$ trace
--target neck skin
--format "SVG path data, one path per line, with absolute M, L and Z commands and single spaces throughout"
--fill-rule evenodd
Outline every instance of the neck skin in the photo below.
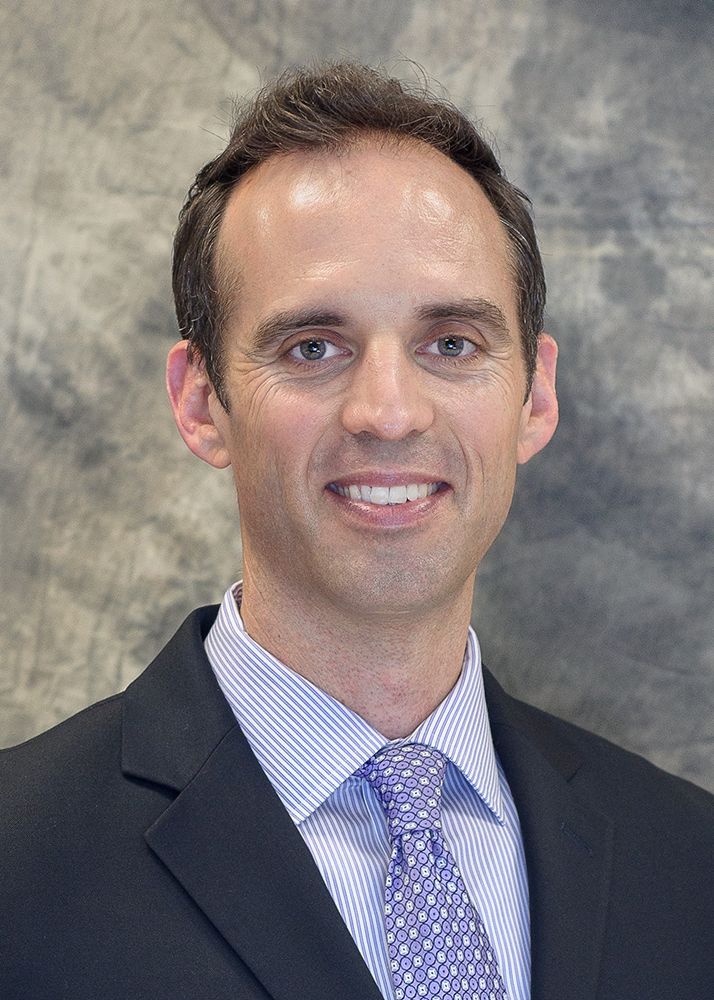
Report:
M 322 607 L 313 599 L 282 589 L 277 593 L 245 566 L 241 615 L 248 635 L 274 656 L 356 713 L 389 740 L 408 736 L 441 703 L 457 681 L 462 668 L 467 639 L 475 573 L 452 598 L 431 609 L 421 609 L 398 616 L 358 613 L 331 604 Z

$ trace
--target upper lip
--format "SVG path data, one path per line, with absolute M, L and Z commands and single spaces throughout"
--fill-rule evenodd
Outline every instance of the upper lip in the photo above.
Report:
M 411 484 L 436 483 L 447 482 L 441 476 L 430 473 L 421 472 L 383 471 L 366 471 L 358 473 L 353 473 L 337 478 L 331 479 L 327 485 L 335 485 L 346 487 L 351 485 L 370 486 L 407 486 Z

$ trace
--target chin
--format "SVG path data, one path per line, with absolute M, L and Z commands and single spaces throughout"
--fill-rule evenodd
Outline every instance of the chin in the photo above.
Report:
M 469 587 L 469 601 L 476 566 L 450 567 L 447 573 L 444 559 L 441 555 L 430 559 L 423 557 L 416 563 L 395 562 L 391 565 L 381 560 L 379 566 L 366 566 L 348 574 L 343 571 L 337 575 L 330 589 L 330 600 L 355 614 L 367 617 L 377 615 L 383 618 L 413 616 L 427 613 L 446 603 L 453 603 Z

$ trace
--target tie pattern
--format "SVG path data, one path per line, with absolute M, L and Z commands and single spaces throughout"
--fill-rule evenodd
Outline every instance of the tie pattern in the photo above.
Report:
M 356 774 L 366 778 L 378 796 L 387 816 L 392 852 L 385 885 L 385 924 L 389 961 L 397 1000 L 419 1000 L 433 996 L 452 1000 L 508 1000 L 492 948 L 481 919 L 471 905 L 457 865 L 441 834 L 441 793 L 447 760 L 439 751 L 416 743 L 386 748 L 370 759 Z

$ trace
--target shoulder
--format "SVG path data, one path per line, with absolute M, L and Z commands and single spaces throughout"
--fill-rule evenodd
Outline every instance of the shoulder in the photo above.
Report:
M 112 845 L 130 840 L 139 814 L 154 815 L 162 795 L 153 790 L 154 804 L 139 799 L 148 797 L 145 791 L 131 787 L 121 773 L 121 739 L 123 695 L 118 695 L 88 708 L 28 742 L 0 752 L 0 798 L 3 816 L 0 825 L 0 896 L 6 913 L 13 912 L 12 901 L 19 893 L 25 897 L 27 915 L 44 907 L 58 919 L 58 901 L 71 895 L 73 885 L 85 884 L 90 867 L 106 872 L 112 868 L 108 861 Z
M 89 707 L 51 729 L 18 746 L 0 750 L 0 796 L 4 814 L 0 826 L 0 838 L 26 839 L 29 830 L 83 823 L 89 827 L 99 814 L 112 815 L 142 795 L 140 783 L 131 780 L 131 771 L 125 767 L 127 754 L 137 743 L 148 755 L 154 745 L 163 746 L 170 734 L 190 745 L 192 720 L 198 731 L 216 703 L 218 716 L 225 710 L 203 650 L 203 639 L 215 616 L 215 606 L 193 612 L 155 659 L 127 690 Z
M 46 804 L 56 795 L 65 796 L 73 785 L 84 786 L 93 778 L 117 769 L 121 737 L 121 723 L 123 694 L 119 694 L 91 706 L 49 730 L 20 745 L 0 750 L 0 785 L 4 800 L 19 798 L 26 804 L 37 798 Z
M 666 772 L 646 759 L 574 724 L 518 700 L 505 693 L 492 676 L 487 675 L 486 684 L 490 715 L 497 751 L 500 743 L 508 753 L 514 742 L 529 744 L 557 770 L 576 794 L 582 795 L 605 814 L 627 816 L 630 823 L 646 825 L 655 819 L 659 829 L 701 823 L 707 827 L 706 836 L 714 842 L 714 795 L 689 781 Z

